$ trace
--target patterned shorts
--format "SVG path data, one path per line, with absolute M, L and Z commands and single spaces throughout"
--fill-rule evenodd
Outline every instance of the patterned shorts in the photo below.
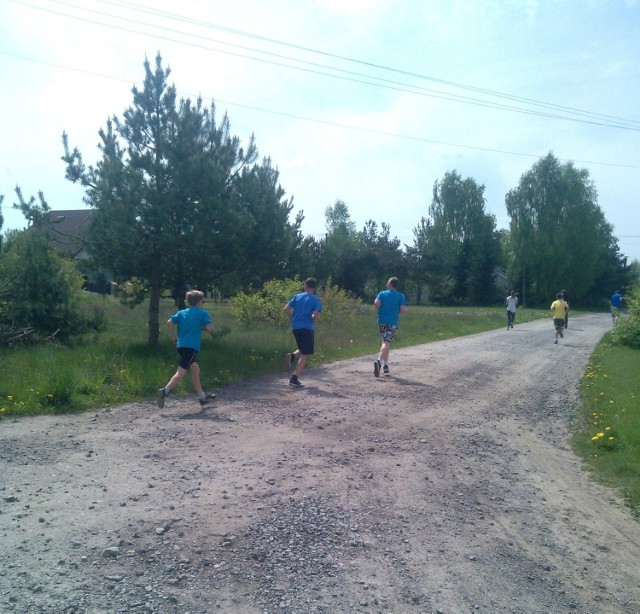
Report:
M 398 326 L 386 324 L 380 324 L 379 327 L 380 335 L 383 341 L 383 342 L 390 343 L 392 342 L 395 336 Z

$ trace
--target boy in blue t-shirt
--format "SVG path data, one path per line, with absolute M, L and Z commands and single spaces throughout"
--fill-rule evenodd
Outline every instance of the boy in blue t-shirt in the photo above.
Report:
M 390 373 L 388 362 L 392 341 L 398 328 L 399 320 L 399 314 L 405 312 L 407 308 L 407 302 L 405 296 L 401 293 L 397 291 L 399 285 L 399 281 L 397 277 L 391 277 L 386 284 L 386 290 L 380 292 L 374 301 L 374 305 L 378 313 L 377 320 L 382 341 L 378 358 L 374 362 L 374 376 L 379 377 L 381 366 L 385 375 L 389 375 Z
M 303 388 L 304 386 L 298 379 L 305 365 L 308 356 L 314 354 L 314 323 L 322 309 L 321 301 L 316 295 L 317 281 L 313 278 L 308 278 L 304 283 L 304 291 L 295 295 L 284 307 L 284 312 L 291 318 L 292 330 L 298 349 L 285 355 L 285 367 L 290 374 L 289 385 L 294 388 Z M 297 363 L 294 370 L 294 362 L 297 355 Z
M 166 397 L 175 386 L 185 377 L 186 373 L 190 373 L 193 386 L 198 396 L 201 405 L 205 405 L 209 399 L 214 398 L 213 394 L 205 394 L 202 388 L 200 380 L 200 370 L 196 357 L 201 347 L 201 334 L 204 329 L 213 336 L 212 320 L 208 312 L 202 308 L 204 301 L 204 293 L 197 290 L 192 290 L 186 293 L 186 300 L 189 307 L 179 311 L 168 319 L 167 324 L 172 340 L 176 344 L 179 357 L 179 364 L 176 372 L 164 388 L 158 388 L 156 402 L 159 408 L 164 407 Z

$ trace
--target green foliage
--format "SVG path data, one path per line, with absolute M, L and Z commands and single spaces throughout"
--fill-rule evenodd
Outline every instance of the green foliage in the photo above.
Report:
M 597 201 L 597 192 L 587 170 L 576 168 L 572 162 L 562 163 L 552 154 L 548 154 L 523 175 L 517 188 L 510 190 L 505 199 L 507 211 L 511 219 L 507 245 L 508 273 L 520 285 L 524 274 L 526 285 L 526 294 L 531 304 L 543 304 L 550 300 L 559 289 L 568 287 L 573 301 L 581 303 L 595 292 L 601 294 L 601 281 L 619 279 L 624 268 L 612 227 L 607 221 Z
M 159 338 L 159 303 L 163 287 L 182 288 L 186 283 L 202 289 L 212 286 L 227 293 L 282 275 L 299 236 L 300 216 L 293 225 L 287 220 L 293 206 L 278 182 L 278 173 L 267 157 L 257 164 L 258 152 L 252 135 L 244 148 L 238 137 L 232 135 L 228 115 L 218 119 L 214 105 L 207 109 L 201 100 L 177 99 L 176 88 L 169 83 L 170 71 L 162 67 L 162 58 L 158 54 L 154 67 L 146 60 L 144 64 L 144 87 L 133 87 L 133 103 L 120 117 L 112 116 L 100 133 L 102 159 L 94 166 L 86 166 L 79 151 L 69 147 L 68 136 L 63 136 L 68 179 L 86 188 L 86 200 L 93 208 L 89 230 L 90 250 L 98 264 L 112 271 L 117 279 L 145 280 L 125 290 L 125 299 L 132 307 L 141 300 L 145 283 L 149 288 L 148 343 L 156 346 Z
M 136 306 L 141 304 L 149 293 L 149 285 L 143 280 L 137 277 L 133 277 L 127 281 L 117 286 L 115 290 L 115 295 L 122 304 L 132 309 Z
M 231 311 L 235 319 L 247 328 L 262 324 L 281 326 L 288 324 L 289 319 L 284 312 L 284 306 L 294 295 L 302 291 L 302 282 L 297 278 L 284 280 L 273 280 L 264 284 L 260 290 L 252 294 L 239 293 L 231 300 Z M 362 302 L 350 293 L 341 289 L 329 279 L 327 285 L 318 289 L 317 293 L 323 304 L 322 321 L 331 324 L 343 321 L 348 321 L 362 311 Z
M 582 406 L 580 410 L 578 430 L 571 440 L 574 449 L 585 461 L 596 479 L 620 490 L 635 515 L 640 517 L 640 471 L 638 461 L 640 449 L 640 391 L 638 385 L 640 381 L 640 350 L 610 343 L 614 333 L 610 333 L 599 343 L 591 358 L 582 381 Z
M 495 301 L 494 270 L 500 263 L 501 254 L 498 236 L 495 231 L 496 217 L 485 212 L 484 186 L 479 184 L 472 178 L 463 179 L 457 172 L 446 172 L 442 180 L 435 183 L 433 190 L 433 199 L 429 209 L 431 223 L 423 218 L 421 225 L 414 229 L 415 236 L 413 254 L 421 257 L 421 275 L 430 281 L 432 298 L 471 305 L 491 304 Z
M 245 327 L 250 328 L 263 324 L 283 326 L 288 322 L 288 318 L 284 312 L 284 307 L 291 297 L 302 290 L 302 282 L 298 278 L 283 280 L 273 280 L 265 283 L 260 290 L 251 294 L 239 293 L 231 300 L 231 312 L 234 318 Z
M 39 396 L 39 401 L 43 408 L 52 410 L 55 413 L 67 411 L 74 408 L 73 399 L 76 383 L 76 379 L 68 369 L 61 372 L 53 372 L 50 376 L 45 388 L 46 393 Z
M 40 231 L 34 228 L 14 234 L 7 242 L 0 257 L 0 269 L 3 280 L 10 280 L 10 291 L 3 292 L 0 298 L 0 321 L 9 326 L 31 328 L 39 332 L 47 334 L 57 333 L 59 338 L 68 338 L 86 331 L 89 327 L 89 321 L 78 311 L 78 301 L 83 281 L 70 260 L 58 256 L 49 246 L 47 237 Z
M 624 304 L 626 308 L 627 315 L 619 319 L 611 334 L 612 341 L 616 344 L 627 346 L 633 348 L 640 349 L 640 286 L 637 286 L 624 297 Z
M 321 317 L 323 322 L 330 324 L 352 321 L 355 316 L 363 312 L 363 305 L 362 301 L 349 292 L 341 289 L 336 285 L 332 285 L 332 281 L 330 277 L 326 285 L 319 289 L 317 293 L 322 303 L 323 309 Z

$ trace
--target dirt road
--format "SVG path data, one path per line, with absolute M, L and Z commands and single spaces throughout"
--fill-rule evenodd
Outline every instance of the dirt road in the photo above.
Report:
M 568 425 L 574 413 L 579 380 L 593 348 L 610 323 L 605 315 L 574 316 L 564 339 L 554 346 L 551 320 L 392 352 L 392 376 L 373 379 L 371 356 L 307 370 L 304 390 L 290 390 L 284 374 L 223 389 L 214 403 L 203 410 L 192 398 L 170 399 L 161 411 L 151 401 L 81 415 L 0 421 L 0 611 L 16 613 L 109 613 L 116 612 L 272 614 L 345 613 L 640 613 L 640 528 L 613 493 L 591 482 L 566 444 Z

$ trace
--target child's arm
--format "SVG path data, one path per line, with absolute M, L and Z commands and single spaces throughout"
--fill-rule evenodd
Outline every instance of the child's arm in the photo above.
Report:
M 169 331 L 170 336 L 174 344 L 177 343 L 177 335 L 175 326 L 171 319 L 170 318 L 167 322 L 167 327 Z

